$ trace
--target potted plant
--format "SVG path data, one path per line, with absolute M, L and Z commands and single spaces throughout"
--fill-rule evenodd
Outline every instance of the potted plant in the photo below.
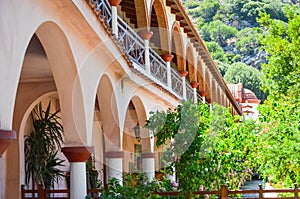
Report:
M 63 163 L 65 161 L 57 157 L 57 153 L 60 149 L 63 143 L 63 127 L 60 121 L 60 117 L 58 116 L 59 110 L 53 113 L 50 113 L 51 107 L 51 103 L 50 101 L 45 111 L 44 111 L 42 107 L 42 103 L 40 103 L 35 107 L 31 113 L 31 117 L 33 126 L 32 132 L 28 135 L 25 136 L 25 149 L 25 183 L 28 185 L 31 179 L 32 181 L 32 186 L 40 184 L 46 189 L 54 187 L 54 183 L 59 181 L 64 176 L 64 172 L 59 169 L 58 166 L 64 166 Z

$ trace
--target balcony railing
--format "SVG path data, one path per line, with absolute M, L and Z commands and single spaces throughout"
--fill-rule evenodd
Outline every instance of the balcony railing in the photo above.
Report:
M 122 18 L 118 16 L 117 20 L 118 34 L 118 41 L 119 45 L 124 51 L 131 60 L 133 62 L 139 66 L 145 73 L 147 76 L 147 70 L 145 60 L 145 46 L 144 41 Z M 183 86 L 183 82 L 178 72 L 171 68 L 171 88 L 168 87 L 168 74 L 167 64 L 155 50 L 149 47 L 150 72 L 150 75 L 156 79 L 161 84 L 172 93 L 179 97 L 180 99 L 184 98 Z M 94 10 L 99 16 L 101 20 L 111 27 L 112 19 L 112 10 L 110 5 L 107 0 L 88 0 L 94 9 Z M 190 84 L 186 84 L 187 100 L 194 100 L 194 94 Z
M 99 15 L 101 20 L 105 20 L 106 25 L 111 24 L 112 16 L 111 12 L 111 8 L 110 4 L 106 1 L 102 0 L 90 0 L 90 3 L 94 9 L 95 12 Z
M 140 36 L 134 31 L 129 26 L 122 18 L 118 17 L 118 31 L 119 29 L 118 36 L 118 41 L 120 45 L 120 46 L 126 53 L 130 58 L 133 61 L 145 70 L 145 59 L 144 57 L 145 53 L 144 42 Z

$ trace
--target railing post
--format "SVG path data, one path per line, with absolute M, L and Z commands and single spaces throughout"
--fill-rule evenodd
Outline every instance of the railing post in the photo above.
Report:
M 205 98 L 207 94 L 207 92 L 206 91 L 202 91 L 201 90 L 200 95 L 202 98 L 204 105 L 206 101 L 205 102 Z
M 187 96 L 186 85 L 185 80 L 186 82 L 186 76 L 188 75 L 188 71 L 180 71 L 181 77 L 182 77 L 183 87 L 183 100 L 187 100 Z
M 139 31 L 138 33 L 142 38 L 144 40 L 145 56 L 145 65 L 146 71 L 149 73 L 147 74 L 151 74 L 150 65 L 150 58 L 149 45 L 149 41 L 151 38 L 153 34 L 153 32 L 148 30 L 141 30 L 143 31 Z
M 21 199 L 24 199 L 25 197 L 25 185 L 21 185 Z
M 262 186 L 263 185 L 259 184 L 259 199 L 263 199 L 263 191 Z
M 191 86 L 193 89 L 194 98 L 194 102 L 195 104 L 198 103 L 197 94 L 197 88 L 199 85 L 199 83 L 197 82 L 193 82 L 192 81 Z
M 172 86 L 171 71 L 171 67 L 170 63 L 174 56 L 171 54 L 164 54 L 166 55 L 161 55 L 162 59 L 166 62 L 167 70 L 167 85 L 170 90 L 172 90 Z
M 221 199 L 228 199 L 229 198 L 228 195 L 228 186 L 226 185 L 222 185 L 221 190 Z
M 186 194 L 186 198 L 189 199 L 191 198 L 191 194 L 190 191 L 187 191 Z
M 295 199 L 299 199 L 298 190 L 297 184 L 295 182 L 294 187 L 294 197 Z
M 43 187 L 40 183 L 38 186 L 37 194 L 38 192 L 38 199 L 44 199 L 44 195 L 45 196 Z
M 118 20 L 117 7 L 121 2 L 123 0 L 109 0 L 110 6 L 111 4 L 112 16 L 112 32 L 116 37 L 117 39 L 118 37 Z

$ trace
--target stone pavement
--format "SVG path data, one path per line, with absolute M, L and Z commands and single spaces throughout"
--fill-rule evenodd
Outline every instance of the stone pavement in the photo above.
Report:
M 247 181 L 241 188 L 241 190 L 258 190 L 259 188 L 259 184 L 262 184 L 263 183 L 262 180 L 254 180 L 250 181 Z M 254 198 L 258 198 L 260 196 L 257 194 L 243 194 L 242 197 Z M 265 192 L 264 197 L 275 197 L 277 196 L 276 193 L 266 193 Z M 271 183 L 266 183 L 264 187 L 263 185 L 263 189 L 275 189 L 269 184 Z

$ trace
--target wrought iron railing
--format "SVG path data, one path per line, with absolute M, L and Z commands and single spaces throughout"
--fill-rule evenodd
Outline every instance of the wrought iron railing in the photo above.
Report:
M 120 45 L 120 46 L 131 59 L 133 61 L 137 64 L 144 69 L 146 69 L 145 66 L 145 49 L 144 42 L 140 36 L 134 31 L 132 29 L 122 18 L 118 17 L 118 41 Z
M 118 24 L 117 22 L 118 29 L 118 33 L 117 37 L 119 45 L 133 62 L 146 71 L 145 54 L 145 48 L 144 41 L 122 18 L 118 16 Z M 149 47 L 150 72 L 152 76 L 163 84 L 167 89 L 168 84 L 167 73 L 167 67 L 166 63 L 157 52 L 153 49 Z M 112 18 L 112 14 L 111 7 L 107 0 L 88 0 L 94 10 L 99 16 L 100 20 L 105 20 L 105 24 L 109 25 L 111 28 Z M 178 72 L 171 68 L 171 91 L 175 93 L 183 99 L 183 85 L 182 80 Z M 186 85 L 187 91 L 187 100 L 193 100 L 193 90 L 189 84 Z
M 187 80 L 186 82 L 186 94 L 187 100 L 193 101 L 194 99 L 194 92 L 189 82 Z
M 100 18 L 100 20 L 105 20 L 106 25 L 111 24 L 112 16 L 111 11 L 111 7 L 109 3 L 105 0 L 89 0 L 90 3 L 94 9 L 94 10 Z
M 166 62 L 151 48 L 149 49 L 150 63 L 150 71 L 151 73 L 154 77 L 165 85 L 167 86 L 167 69 Z
M 183 82 L 181 77 L 172 67 L 171 69 L 171 84 L 173 92 L 175 92 L 177 95 L 182 96 L 183 96 Z

